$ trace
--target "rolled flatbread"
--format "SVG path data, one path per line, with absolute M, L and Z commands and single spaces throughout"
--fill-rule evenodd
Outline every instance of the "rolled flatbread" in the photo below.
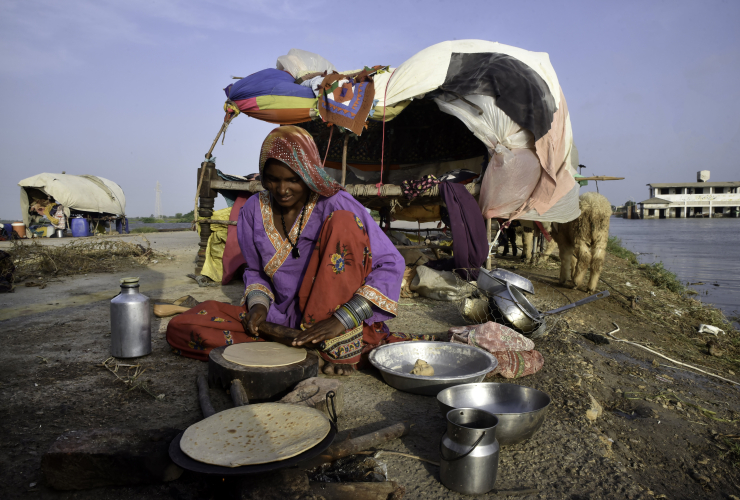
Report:
M 291 347 L 275 342 L 248 342 L 229 346 L 223 351 L 223 356 L 226 360 L 240 365 L 252 367 L 275 367 L 284 366 L 300 362 L 306 359 L 307 351 L 303 348 L 297 348 Z
M 264 403 L 237 407 L 220 412 L 189 427 L 183 434 L 180 444 L 181 450 L 192 459 L 209 464 L 228 467 L 269 463 L 284 460 L 295 456 L 314 447 L 328 435 L 331 426 L 329 421 L 324 414 L 313 408 L 277 403 Z

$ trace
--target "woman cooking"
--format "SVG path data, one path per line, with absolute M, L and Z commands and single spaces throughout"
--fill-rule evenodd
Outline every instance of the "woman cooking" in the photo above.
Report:
M 372 348 L 390 342 L 427 338 L 390 332 L 383 321 L 396 317 L 401 284 L 405 267 L 404 260 L 365 209 L 323 170 L 316 145 L 308 132 L 296 126 L 283 126 L 272 131 L 262 145 L 259 167 L 262 183 L 266 190 L 248 199 L 240 213 L 237 230 L 239 243 L 247 265 L 244 275 L 245 289 L 242 307 L 215 302 L 206 302 L 170 321 L 167 334 L 169 343 L 183 355 L 205 359 L 211 348 L 228 344 L 258 340 L 258 327 L 265 321 L 302 330 L 294 342 L 295 346 L 315 347 L 323 342 L 320 354 L 325 361 L 324 374 L 349 374 Z

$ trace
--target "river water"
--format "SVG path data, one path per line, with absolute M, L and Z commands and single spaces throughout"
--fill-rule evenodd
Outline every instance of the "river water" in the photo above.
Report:
M 638 220 L 630 220 L 612 217 L 610 225 L 610 235 L 620 238 L 624 247 L 636 253 L 641 263 L 663 262 L 665 267 L 676 274 L 683 283 L 704 283 L 704 285 L 689 285 L 699 293 L 698 298 L 719 308 L 728 316 L 737 316 L 740 312 L 740 218 L 689 218 Z

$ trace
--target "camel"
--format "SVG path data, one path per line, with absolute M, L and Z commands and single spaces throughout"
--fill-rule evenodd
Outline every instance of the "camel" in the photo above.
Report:
M 580 196 L 579 201 L 581 215 L 574 220 L 566 223 L 553 223 L 551 234 L 559 248 L 561 264 L 559 281 L 561 285 L 565 285 L 569 279 L 573 279 L 573 288 L 579 288 L 584 282 L 586 271 L 590 269 L 590 277 L 588 282 L 587 291 L 592 292 L 596 290 L 605 256 L 609 233 L 609 226 L 612 210 L 609 201 L 602 195 L 591 191 Z M 545 256 L 551 252 L 554 246 L 549 244 Z

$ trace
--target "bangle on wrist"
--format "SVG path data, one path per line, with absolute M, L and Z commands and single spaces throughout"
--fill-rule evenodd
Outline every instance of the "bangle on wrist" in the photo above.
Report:
M 247 310 L 251 310 L 254 306 L 258 305 L 262 305 L 269 310 L 271 302 L 268 296 L 263 292 L 259 290 L 254 290 L 247 295 Z

